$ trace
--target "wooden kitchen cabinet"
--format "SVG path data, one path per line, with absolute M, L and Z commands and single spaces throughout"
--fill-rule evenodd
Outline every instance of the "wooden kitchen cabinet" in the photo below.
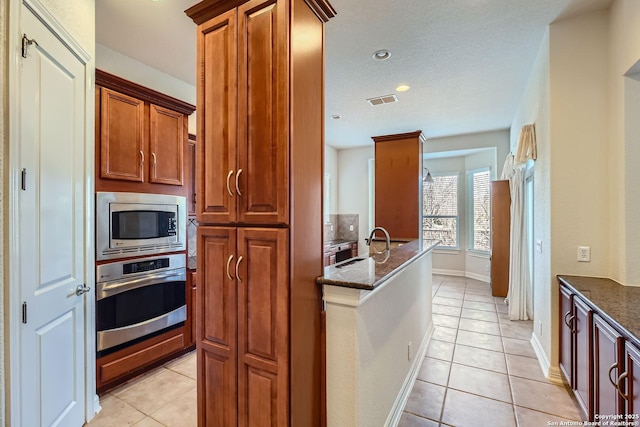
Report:
M 423 145 L 425 138 L 421 131 L 407 133 L 372 137 L 375 147 L 375 225 L 385 228 L 392 238 L 411 239 L 418 239 L 422 231 L 422 199 Z
M 560 290 L 560 356 L 559 365 L 561 371 L 564 375 L 571 388 L 574 388 L 573 355 L 573 327 L 575 318 L 573 308 L 573 294 L 565 287 L 561 285 Z
M 186 290 L 187 312 L 187 317 L 185 323 L 185 332 L 186 346 L 191 347 L 195 345 L 196 323 L 197 316 L 196 315 L 196 309 L 197 303 L 196 299 L 197 287 L 197 273 L 193 270 L 187 270 Z
M 499 180 L 490 182 L 491 188 L 491 281 L 492 296 L 506 297 L 508 293 L 509 289 L 510 249 L 510 189 L 508 180 Z
M 624 347 L 624 356 L 625 372 L 618 377 L 617 384 L 625 406 L 624 413 L 633 416 L 640 414 L 640 349 L 634 345 L 627 341 Z M 628 421 L 640 421 L 636 418 L 629 418 Z
M 574 368 L 574 385 L 575 395 L 582 409 L 589 419 L 593 419 L 593 377 L 592 323 L 593 311 L 579 298 L 573 298 L 574 328 L 574 352 L 573 356 Z
M 199 415 L 204 425 L 286 425 L 288 417 L 288 316 L 288 231 L 284 229 L 233 228 L 201 226 L 198 230 L 199 244 L 198 268 L 204 284 L 198 288 L 199 295 L 197 339 L 199 343 L 199 388 L 207 399 Z M 263 408 L 263 411 L 253 411 L 248 408 Z
M 188 116 L 195 110 L 194 106 L 96 69 L 96 144 L 96 191 L 122 191 L 184 195 L 185 169 L 188 165 L 184 154 L 187 144 Z
M 623 410 L 624 403 L 618 391 L 616 382 L 618 377 L 624 368 L 624 363 L 621 357 L 624 344 L 623 337 L 600 316 L 597 314 L 593 314 L 593 330 L 594 364 L 593 379 L 594 395 L 593 414 L 623 414 Z
M 204 80 L 213 82 L 203 94 L 202 113 L 207 119 L 207 129 L 198 132 L 203 142 L 197 146 L 198 154 L 203 160 L 198 171 L 197 203 L 198 207 L 197 220 L 202 223 L 288 224 L 289 168 L 288 147 L 288 113 L 286 107 L 286 90 L 281 86 L 287 79 L 287 68 L 284 5 L 270 1 L 251 1 L 208 21 L 199 28 L 199 43 L 200 55 L 212 59 L 203 66 Z
M 321 356 L 321 293 L 315 279 L 323 273 L 322 245 L 323 153 L 324 23 L 336 13 L 325 0 L 206 0 L 185 11 L 198 25 L 197 40 L 198 141 L 196 145 L 196 215 L 198 222 L 198 323 L 196 337 L 198 357 L 198 418 L 200 426 L 300 426 L 319 427 L 322 419 Z

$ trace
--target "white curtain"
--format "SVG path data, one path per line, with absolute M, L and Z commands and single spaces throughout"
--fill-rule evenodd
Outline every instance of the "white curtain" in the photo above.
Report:
M 525 220 L 525 167 L 515 167 L 509 180 L 510 184 L 511 199 L 510 262 L 509 289 L 507 298 L 509 306 L 509 316 L 511 320 L 528 320 L 533 317 L 531 305 L 532 297 L 529 284 L 529 270 L 528 253 L 529 249 L 527 244 Z

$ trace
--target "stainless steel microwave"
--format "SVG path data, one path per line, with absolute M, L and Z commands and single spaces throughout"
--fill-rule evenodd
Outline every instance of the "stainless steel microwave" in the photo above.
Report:
M 97 192 L 96 197 L 96 260 L 104 260 L 142 255 L 149 255 L 186 250 L 186 198 L 181 196 L 136 193 L 114 192 Z

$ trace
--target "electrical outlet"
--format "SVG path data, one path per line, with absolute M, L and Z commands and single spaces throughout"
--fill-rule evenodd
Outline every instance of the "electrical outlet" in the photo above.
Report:
M 331 224 L 330 230 L 333 231 L 334 230 L 334 226 L 332 225 Z
M 349 225 L 349 231 L 353 231 L 354 230 L 354 226 L 353 225 Z
M 543 321 L 539 320 L 538 325 L 538 333 L 541 337 L 542 335 L 542 322 Z
M 542 240 L 537 240 L 536 243 L 536 248 L 539 253 L 542 253 Z
M 410 361 L 412 357 L 412 343 L 413 342 L 409 341 L 407 351 L 408 351 L 407 356 L 408 356 L 408 360 Z
M 589 246 L 578 246 L 577 251 L 577 261 L 580 262 L 589 262 L 591 261 L 591 257 L 590 248 Z

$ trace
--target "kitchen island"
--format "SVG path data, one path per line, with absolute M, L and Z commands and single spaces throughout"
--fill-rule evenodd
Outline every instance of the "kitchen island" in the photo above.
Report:
M 433 328 L 432 315 L 432 250 L 438 242 L 416 240 L 380 254 L 353 259 L 325 268 L 323 276 L 316 280 L 323 288 L 323 298 L 326 310 L 326 374 L 327 426 L 384 426 L 397 424 L 424 357 Z

